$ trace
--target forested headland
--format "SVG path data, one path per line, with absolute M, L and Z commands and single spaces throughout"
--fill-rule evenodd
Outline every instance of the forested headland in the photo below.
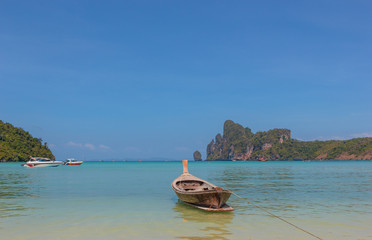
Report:
M 22 129 L 23 128 L 16 127 L 9 123 L 6 123 L 0 120 L 0 161 L 19 162 L 27 161 L 30 156 L 46 157 L 51 159 L 55 159 L 55 158 L 48 146 L 46 142 L 43 143 L 42 139 L 33 137 L 30 133 Z

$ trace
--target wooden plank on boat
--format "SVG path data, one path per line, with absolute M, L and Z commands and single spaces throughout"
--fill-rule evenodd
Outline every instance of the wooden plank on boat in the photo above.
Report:
M 195 204 L 184 202 L 182 202 L 188 205 L 202 210 L 209 211 L 217 212 L 226 211 L 234 211 L 234 208 L 230 207 L 229 205 L 225 204 L 220 208 L 210 208 L 202 206 L 197 205 Z

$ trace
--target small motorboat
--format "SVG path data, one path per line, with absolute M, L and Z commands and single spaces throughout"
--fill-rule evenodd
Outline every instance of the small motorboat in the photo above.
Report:
M 84 162 L 83 161 L 79 161 L 73 158 L 70 158 L 65 160 L 64 165 L 80 165 Z
M 32 167 L 58 167 L 58 166 L 63 164 L 63 162 L 62 161 L 58 161 L 52 160 L 48 158 L 38 157 L 30 157 L 30 160 L 28 161 L 24 164 L 22 164 L 22 166 L 31 168 Z
M 232 193 L 230 190 L 226 190 L 210 183 L 204 180 L 189 174 L 187 167 L 187 160 L 183 160 L 183 173 L 177 178 L 172 182 L 171 186 L 177 195 L 179 199 L 187 204 L 197 208 L 209 211 L 233 211 L 234 209 L 226 204 L 227 201 Z

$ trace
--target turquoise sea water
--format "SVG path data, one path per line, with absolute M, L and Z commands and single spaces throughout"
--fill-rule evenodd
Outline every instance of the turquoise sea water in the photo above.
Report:
M 22 168 L 19 163 L 0 163 L 0 239 L 171 239 L 314 239 L 314 238 L 270 216 L 235 196 L 230 196 L 229 205 L 235 208 L 235 212 L 219 213 L 211 213 L 193 208 L 179 202 L 170 185 L 173 180 L 182 173 L 182 162 L 86 162 L 80 166 L 62 166 L 55 168 Z M 229 189 L 280 216 L 325 239 L 372 239 L 372 161 L 329 161 L 319 162 L 189 162 L 190 173 L 224 188 Z

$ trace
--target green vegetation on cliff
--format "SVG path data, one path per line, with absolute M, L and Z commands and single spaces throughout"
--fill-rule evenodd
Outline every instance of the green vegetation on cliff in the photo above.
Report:
M 321 160 L 331 160 L 335 159 L 344 160 L 363 160 L 372 159 L 372 138 L 359 138 L 342 141 L 330 140 L 332 141 L 300 141 L 295 139 L 291 139 L 291 131 L 287 129 L 275 129 L 263 132 L 252 133 L 251 129 L 242 126 L 228 119 L 224 125 L 223 137 L 219 133 L 207 147 L 207 160 L 294 160 L 298 159 Z
M 15 127 L 9 123 L 5 123 L 0 120 L 0 161 L 16 161 L 14 162 L 27 161 L 30 156 L 35 156 L 46 157 L 52 159 L 56 159 L 48 147 L 46 143 L 42 144 L 42 139 L 32 137 L 31 134 L 25 131 L 21 128 Z

